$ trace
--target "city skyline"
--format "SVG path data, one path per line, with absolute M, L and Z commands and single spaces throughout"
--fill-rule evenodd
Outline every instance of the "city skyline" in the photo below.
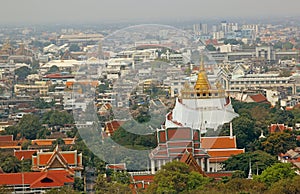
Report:
M 9 0 L 4 0 L 0 9 L 0 24 L 7 24 L 14 23 L 18 24 L 63 23 L 68 23 L 123 22 L 131 22 L 164 21 L 168 20 L 177 21 L 203 19 L 230 18 L 257 18 L 255 19 L 265 18 L 299 16 L 297 8 L 300 4 L 300 2 L 295 0 L 290 0 L 288 4 L 284 3 L 279 0 L 267 0 L 261 1 L 257 0 L 247 1 L 230 0 L 217 2 L 209 1 L 190 0 L 186 1 L 160 1 L 156 0 L 149 2 L 135 0 L 115 1 L 99 1 L 95 0 L 79 1 L 61 1 L 55 0 L 49 1 L 29 0 L 25 1 Z

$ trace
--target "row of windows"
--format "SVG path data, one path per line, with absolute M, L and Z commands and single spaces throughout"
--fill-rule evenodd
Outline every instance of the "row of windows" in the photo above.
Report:
M 212 94 L 213 93 L 199 93 L 193 94 L 192 92 L 191 97 L 196 97 L 194 96 L 201 97 L 208 97 L 217 96 L 220 94 L 216 93 Z

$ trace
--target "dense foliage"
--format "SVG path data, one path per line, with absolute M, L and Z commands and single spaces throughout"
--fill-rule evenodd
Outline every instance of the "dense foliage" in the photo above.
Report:
M 276 157 L 269 154 L 265 152 L 258 150 L 253 152 L 248 152 L 241 154 L 233 156 L 224 162 L 224 169 L 230 171 L 234 171 L 239 170 L 243 173 L 240 175 L 244 178 L 246 178 L 248 174 L 250 161 L 251 159 L 251 166 L 253 173 L 257 174 L 261 174 L 263 170 L 277 162 Z
M 170 194 L 190 192 L 200 190 L 204 188 L 204 186 L 210 182 L 210 179 L 202 176 L 202 175 L 196 172 L 190 170 L 189 166 L 186 164 L 181 162 L 175 161 L 171 162 L 170 162 L 163 166 L 161 170 L 160 170 L 155 174 L 154 181 L 147 190 L 147 193 L 168 193 Z

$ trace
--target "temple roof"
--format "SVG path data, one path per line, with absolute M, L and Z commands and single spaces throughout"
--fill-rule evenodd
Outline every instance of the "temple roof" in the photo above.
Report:
M 216 137 L 203 137 L 201 138 L 202 148 L 207 149 L 229 149 L 236 148 L 236 138 L 234 135 L 233 137 L 227 136 L 218 136 Z
M 56 170 L 58 171 L 38 172 L 34 172 L 14 173 L 8 173 L 0 174 L 0 185 L 23 185 L 21 184 L 29 185 L 31 189 L 32 188 L 43 188 L 60 187 L 66 185 L 64 184 L 72 183 L 74 182 L 74 178 L 70 176 L 68 172 L 63 170 Z
M 74 170 L 81 170 L 83 169 L 82 162 L 82 154 L 77 154 L 77 150 L 71 151 L 59 151 L 58 146 L 57 146 L 53 152 L 37 152 L 37 156 L 32 156 L 32 170 L 37 171 L 41 171 L 64 168 L 64 169 L 68 171 L 69 171 L 72 175 Z

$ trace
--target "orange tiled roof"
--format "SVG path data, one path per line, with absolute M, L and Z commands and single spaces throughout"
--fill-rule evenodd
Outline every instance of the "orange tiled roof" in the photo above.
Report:
M 212 157 L 230 157 L 230 156 L 239 154 L 244 153 L 244 150 L 242 149 L 235 149 L 231 150 L 227 149 L 228 150 L 208 150 L 208 154 Z
M 9 141 L 13 141 L 13 135 L 1 135 L 0 138 L 0 142 L 4 142 L 3 141 L 5 142 Z
M 114 130 L 115 131 L 126 122 L 124 121 L 119 121 L 113 120 L 115 121 L 106 122 L 105 125 L 105 129 L 106 133 L 111 134 L 113 134 Z
M 43 153 L 38 153 L 37 155 L 37 159 L 39 163 L 36 165 L 47 165 L 47 164 L 52 156 L 53 154 L 53 152 L 41 152 Z M 71 164 L 72 165 L 76 163 L 75 161 L 76 155 L 77 157 L 77 152 L 73 151 L 75 152 L 60 152 L 61 155 L 67 163 L 67 164 Z
M 154 178 L 154 175 L 133 175 L 132 177 L 133 181 L 144 181 L 142 180 L 146 181 L 153 182 Z
M 18 158 L 20 161 L 23 157 L 23 159 L 32 159 L 32 155 L 38 152 L 36 151 L 38 150 L 14 150 L 14 156 Z
M 39 146 L 52 146 L 52 143 L 57 139 L 35 139 L 37 140 L 32 140 L 32 145 L 36 145 L 35 144 Z M 74 140 L 76 139 L 73 138 L 63 138 L 65 145 L 70 145 L 74 144 Z
M 137 189 L 143 189 L 147 188 L 150 184 L 151 183 L 152 183 L 154 179 L 154 175 L 133 175 L 132 178 L 132 183 L 130 183 L 130 188 L 132 189 L 133 193 L 136 193 L 137 191 Z
M 126 170 L 126 164 L 125 163 L 122 163 L 118 164 L 107 164 L 106 167 L 108 169 L 125 170 Z
M 250 97 L 253 101 L 258 103 L 263 102 L 268 102 L 267 98 L 265 96 L 261 94 L 257 94 L 255 95 L 251 95 Z
M 234 155 L 237 155 L 245 152 L 244 151 L 243 149 L 230 149 L 232 150 L 228 149 L 223 149 L 225 150 L 208 150 L 207 153 L 211 156 L 210 161 L 211 162 L 221 162 L 225 161 L 229 158 Z
M 278 132 L 282 132 L 286 130 L 292 131 L 292 127 L 285 126 L 284 124 L 271 124 L 269 127 L 269 132 L 271 133 Z
M 37 140 L 32 140 L 32 145 L 47 146 L 51 146 L 53 141 L 55 140 L 52 139 L 35 139 Z
M 59 170 L 58 171 L 38 172 L 34 172 L 14 173 L 8 173 L 0 174 L 0 185 L 22 185 L 23 183 L 27 185 L 30 185 L 30 188 L 44 188 L 59 187 L 63 186 L 67 183 L 73 183 L 75 179 L 71 177 L 67 171 L 63 171 Z M 23 181 L 22 178 L 22 173 L 23 175 Z
M 203 137 L 201 138 L 202 148 L 205 149 L 221 149 L 232 148 L 236 148 L 236 139 L 235 135 L 234 137 L 227 136 L 224 136 L 220 137 Z
M 64 158 L 68 164 L 74 164 L 77 162 L 75 160 L 77 156 L 75 152 L 71 153 L 61 153 L 61 154 Z

